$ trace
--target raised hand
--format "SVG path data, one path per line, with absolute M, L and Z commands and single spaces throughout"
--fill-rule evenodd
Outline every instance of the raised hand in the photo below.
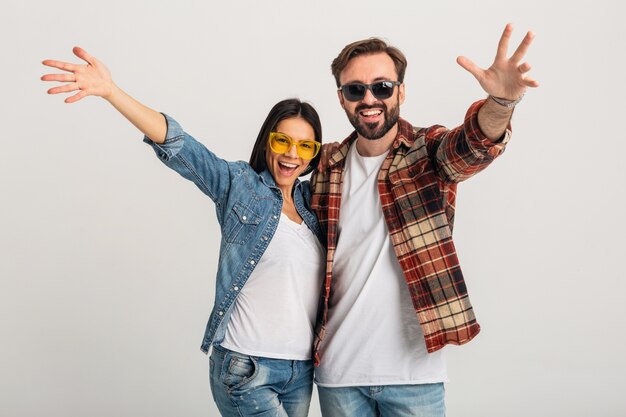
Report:
M 99 96 L 105 99 L 117 110 L 144 134 L 157 143 L 164 143 L 167 130 L 167 125 L 163 115 L 137 101 L 114 84 L 109 71 L 103 64 L 80 47 L 74 47 L 73 51 L 76 56 L 86 62 L 86 64 L 75 64 L 53 60 L 46 60 L 42 62 L 44 65 L 65 71 L 65 73 L 55 74 L 46 74 L 40 78 L 44 81 L 55 81 L 67 84 L 49 89 L 47 93 L 52 94 L 78 92 L 65 99 L 65 103 L 72 103 L 90 95 Z
M 533 32 L 528 32 L 516 50 L 511 57 L 507 57 L 509 41 L 514 27 L 510 24 L 507 24 L 501 37 L 498 45 L 496 57 L 493 63 L 489 68 L 485 69 L 480 68 L 469 59 L 463 56 L 457 57 L 457 63 L 472 74 L 478 81 L 483 89 L 490 95 L 508 100 L 514 100 L 520 98 L 526 91 L 528 87 L 538 87 L 539 83 L 526 75 L 532 67 L 526 62 L 521 63 L 534 37 Z
M 51 74 L 42 75 L 41 80 L 46 81 L 54 81 L 61 82 L 66 84 L 56 87 L 50 88 L 48 94 L 70 93 L 75 91 L 79 92 L 65 99 L 65 103 L 72 103 L 90 95 L 98 96 L 108 99 L 112 93 L 115 86 L 111 78 L 110 72 L 103 64 L 80 47 L 74 47 L 73 52 L 76 56 L 86 62 L 86 64 L 75 64 L 53 60 L 44 60 L 42 63 L 47 66 L 59 69 L 65 71 L 65 73 Z

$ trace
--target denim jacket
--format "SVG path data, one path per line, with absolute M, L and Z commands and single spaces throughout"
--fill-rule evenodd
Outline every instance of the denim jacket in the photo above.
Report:
M 218 220 L 221 230 L 221 239 L 214 305 L 206 329 L 201 347 L 202 352 L 208 353 L 210 346 L 223 341 L 231 313 L 237 296 L 265 251 L 277 228 L 283 204 L 282 194 L 268 170 L 257 174 L 247 162 L 228 162 L 221 159 L 185 132 L 174 119 L 164 114 L 168 126 L 165 144 L 157 144 L 145 137 L 143 141 L 151 145 L 162 162 L 185 178 L 195 183 L 200 190 L 214 201 Z M 311 192 L 309 182 L 296 180 L 293 191 L 293 196 L 296 209 L 312 232 L 321 239 L 319 224 L 310 207 Z

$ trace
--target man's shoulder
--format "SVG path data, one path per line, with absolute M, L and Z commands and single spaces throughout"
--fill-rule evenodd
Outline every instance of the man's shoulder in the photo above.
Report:
M 441 126 L 434 126 L 426 127 L 414 126 L 409 122 L 403 119 L 399 119 L 398 126 L 399 124 L 398 134 L 397 138 L 400 144 L 404 145 L 405 152 L 410 152 L 411 149 L 420 148 L 426 145 L 426 143 L 433 129 L 439 128 Z M 402 146 L 398 146 L 395 152 L 401 152 Z

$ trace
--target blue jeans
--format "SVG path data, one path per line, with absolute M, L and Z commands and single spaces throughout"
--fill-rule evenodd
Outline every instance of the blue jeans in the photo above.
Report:
M 227 417 L 243 417 L 247 416 L 268 417 L 307 417 L 312 393 L 313 379 L 313 360 L 304 361 L 275 359 L 245 355 L 227 349 L 220 346 L 213 346 L 213 351 L 210 357 L 210 384 L 214 399 L 222 416 Z
M 397 417 L 445 417 L 445 391 L 443 383 L 433 384 L 405 385 L 365 386 L 329 388 L 317 386 L 322 414 L 325 417 L 386 417 L 390 416 Z

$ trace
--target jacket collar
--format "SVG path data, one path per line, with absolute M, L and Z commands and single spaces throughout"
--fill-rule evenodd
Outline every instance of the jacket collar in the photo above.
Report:
M 273 188 L 278 189 L 278 188 L 272 175 L 267 168 L 266 169 L 262 171 L 259 175 L 259 176 L 264 184 L 270 188 Z M 294 185 L 294 189 L 295 189 L 300 186 L 300 180 L 296 178 Z

